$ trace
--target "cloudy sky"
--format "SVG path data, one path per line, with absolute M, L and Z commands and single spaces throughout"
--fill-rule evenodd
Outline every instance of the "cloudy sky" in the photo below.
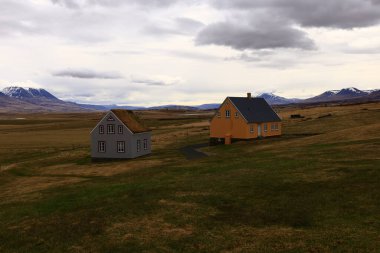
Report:
M 164 104 L 198 104 L 221 101 L 226 96 L 240 96 L 249 91 L 253 93 L 272 92 L 287 97 L 309 97 L 327 90 L 354 86 L 361 89 L 380 89 L 380 0 L 331 0 L 327 1 L 305 0 L 0 0 L 0 88 L 11 86 L 38 87 L 47 89 L 62 99 L 93 104 L 159 105 Z

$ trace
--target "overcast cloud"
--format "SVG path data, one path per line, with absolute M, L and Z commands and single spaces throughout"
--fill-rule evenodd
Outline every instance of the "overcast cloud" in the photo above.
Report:
M 119 73 L 115 72 L 99 72 L 91 70 L 85 69 L 68 69 L 64 70 L 53 72 L 53 76 L 60 77 L 68 77 L 86 79 L 121 79 L 122 77 Z
M 248 91 L 276 91 L 281 95 L 292 97 L 315 95 L 327 89 L 337 89 L 349 86 L 356 86 L 363 89 L 379 88 L 378 70 L 380 66 L 379 52 L 380 38 L 380 0 L 332 0 L 326 1 L 304 0 L 95 0 L 0 0 L 0 88 L 15 84 L 44 88 L 64 98 L 92 103 L 111 103 L 146 105 L 182 103 L 196 104 L 221 101 L 226 95 L 241 95 Z

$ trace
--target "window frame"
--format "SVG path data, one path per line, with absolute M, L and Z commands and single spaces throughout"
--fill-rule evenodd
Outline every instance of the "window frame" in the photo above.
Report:
M 104 141 L 98 141 L 98 153 L 106 153 L 106 142 Z
M 99 125 L 99 134 L 105 134 L 105 132 L 104 125 Z
M 250 133 L 254 133 L 254 125 L 250 125 Z
M 126 151 L 125 145 L 125 141 L 117 141 L 117 153 L 125 153 Z
M 123 125 L 118 125 L 118 134 L 123 134 L 124 130 L 123 127 Z
M 140 152 L 141 150 L 141 140 L 137 140 L 137 145 L 136 146 L 137 152 Z
M 263 127 L 264 128 L 264 132 L 267 132 L 268 130 L 268 124 L 266 122 Z
M 115 124 L 107 124 L 107 134 L 115 134 Z M 112 129 L 114 131 L 109 131 Z
M 230 118 L 231 116 L 231 111 L 230 110 L 226 110 L 225 112 L 225 116 L 226 118 Z
M 143 148 L 144 150 L 148 150 L 148 141 L 149 140 L 145 139 L 143 141 Z

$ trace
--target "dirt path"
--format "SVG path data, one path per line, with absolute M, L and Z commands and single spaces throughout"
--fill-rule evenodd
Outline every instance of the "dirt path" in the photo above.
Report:
M 201 143 L 203 144 L 199 144 L 187 146 L 180 149 L 181 153 L 189 160 L 200 159 L 206 157 L 208 157 L 208 155 L 202 152 L 201 152 L 197 150 L 204 147 L 208 147 L 210 145 L 207 143 Z

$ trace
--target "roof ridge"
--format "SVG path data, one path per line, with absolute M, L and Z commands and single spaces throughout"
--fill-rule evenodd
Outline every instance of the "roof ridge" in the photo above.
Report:
M 246 120 L 249 123 L 253 123 L 276 122 L 280 122 L 281 120 L 277 114 L 267 102 L 264 98 L 260 98 L 234 97 L 228 97 L 234 105 Z

